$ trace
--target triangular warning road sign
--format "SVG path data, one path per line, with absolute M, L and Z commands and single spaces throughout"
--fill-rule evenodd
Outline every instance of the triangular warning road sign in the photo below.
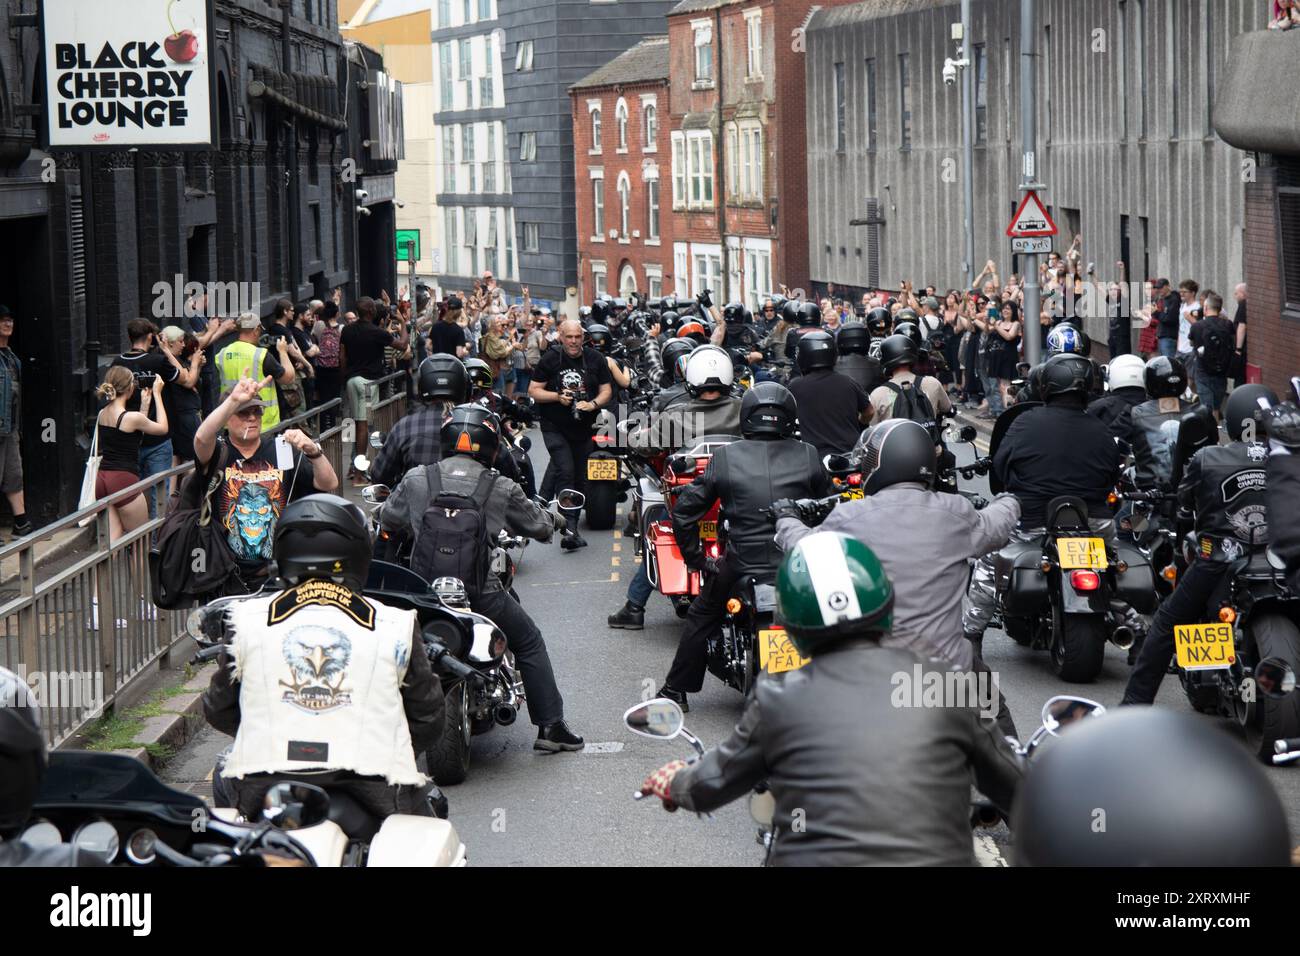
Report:
M 1030 191 L 1025 197 L 1007 230 L 1007 236 L 1014 238 L 1046 237 L 1058 235 L 1058 231 L 1036 192 Z

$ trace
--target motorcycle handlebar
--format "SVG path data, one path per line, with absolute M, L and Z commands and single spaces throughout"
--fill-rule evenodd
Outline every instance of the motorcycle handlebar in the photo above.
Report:
M 430 640 L 426 640 L 426 647 L 431 665 L 442 668 L 456 676 L 473 683 L 486 684 L 487 679 L 485 675 L 462 662 L 451 654 L 450 650 L 443 644 Z

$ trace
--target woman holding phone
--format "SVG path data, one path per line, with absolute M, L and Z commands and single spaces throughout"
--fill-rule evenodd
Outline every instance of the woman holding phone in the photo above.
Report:
M 168 435 L 167 410 L 162 399 L 164 384 L 160 376 L 154 376 L 150 388 L 140 390 L 140 412 L 128 411 L 126 405 L 137 390 L 136 378 L 127 367 L 109 367 L 104 381 L 95 394 L 109 403 L 100 411 L 96 421 L 98 449 L 102 459 L 96 479 L 95 497 L 102 499 L 139 483 L 139 449 L 144 435 Z M 148 508 L 143 494 L 138 493 L 109 507 L 110 543 L 141 526 L 148 520 Z

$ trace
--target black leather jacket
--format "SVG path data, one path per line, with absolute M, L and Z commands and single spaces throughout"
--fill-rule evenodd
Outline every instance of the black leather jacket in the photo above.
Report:
M 1140 387 L 1125 387 L 1109 392 L 1103 397 L 1092 402 L 1087 408 L 1088 413 L 1100 419 L 1110 430 L 1112 435 L 1132 444 L 1132 434 L 1131 409 L 1147 400 L 1145 389 Z
M 716 500 L 721 500 L 723 514 L 727 521 L 727 565 L 740 573 L 773 574 L 784 556 L 774 542 L 774 520 L 761 512 L 781 498 L 818 498 L 830 494 L 830 480 L 813 446 L 796 440 L 789 439 L 769 441 L 741 440 L 716 450 L 705 472 L 681 492 L 673 509 L 673 528 L 686 565 L 701 568 L 704 558 L 697 526 Z
M 687 810 L 708 811 L 741 797 L 758 782 L 766 780 L 776 801 L 771 865 L 846 866 L 865 865 L 958 866 L 975 864 L 969 821 L 971 772 L 980 791 L 1006 813 L 1023 773 L 1022 762 L 992 721 L 981 719 L 974 706 L 896 706 L 899 690 L 895 674 L 917 682 L 930 667 L 910 651 L 860 639 L 826 650 L 801 669 L 774 677 L 761 676 L 736 729 L 728 739 L 676 775 L 671 784 L 671 800 Z M 791 826 L 797 813 L 802 827 Z
M 1179 505 L 1194 512 L 1200 559 L 1230 563 L 1248 554 L 1253 543 L 1260 551 L 1269 541 L 1269 515 L 1267 495 L 1268 450 L 1265 445 L 1234 442 L 1225 445 L 1202 448 L 1193 456 L 1186 469 L 1178 493 Z M 1294 500 L 1289 510 L 1294 511 Z
M 876 388 L 884 384 L 886 380 L 878 358 L 867 355 L 850 353 L 840 355 L 835 366 L 835 371 L 845 375 L 857 382 L 868 395 Z
M 1194 405 L 1179 398 L 1178 411 L 1160 412 L 1158 399 L 1152 399 L 1133 407 L 1130 413 L 1136 482 L 1140 488 L 1148 490 L 1166 486 L 1172 481 L 1173 459 L 1181 418 Z

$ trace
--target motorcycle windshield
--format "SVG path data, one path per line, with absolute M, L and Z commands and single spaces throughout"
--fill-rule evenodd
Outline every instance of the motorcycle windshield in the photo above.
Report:
M 370 567 L 365 591 L 393 592 L 420 595 L 428 594 L 431 584 L 418 574 L 403 566 L 374 560 Z
M 206 806 L 198 796 L 173 789 L 165 785 L 139 760 L 120 754 L 83 751 L 52 751 L 49 756 L 49 762 L 34 809 L 38 810 L 43 806 L 67 805 L 115 807 L 125 805 L 153 804 L 177 809 L 188 821 L 193 809 Z

